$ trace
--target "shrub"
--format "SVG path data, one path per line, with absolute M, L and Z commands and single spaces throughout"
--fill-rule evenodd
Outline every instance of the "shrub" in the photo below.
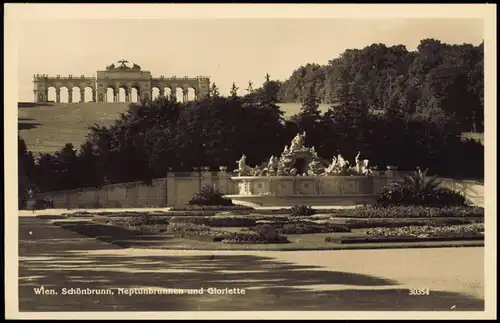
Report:
M 45 209 L 54 208 L 54 202 L 51 198 L 47 197 L 42 197 L 44 198 L 37 198 L 35 201 L 34 205 L 34 209 L 39 210 Z
M 293 222 L 284 224 L 282 228 L 278 229 L 281 234 L 310 234 L 317 233 L 340 232 L 351 232 L 348 226 L 338 224 L 326 223 L 319 224 L 311 222 Z
M 308 216 L 313 215 L 315 214 L 315 210 L 310 206 L 304 205 L 296 205 L 291 208 L 292 217 L 293 216 Z
M 331 214 L 332 217 L 342 217 L 365 218 L 423 218 L 446 217 L 464 218 L 469 217 L 484 217 L 484 208 L 472 206 L 458 206 L 436 207 L 412 206 L 390 206 L 386 207 L 374 206 L 361 206 L 351 209 L 346 209 L 341 211 L 337 211 Z
M 382 206 L 399 205 L 417 205 L 441 207 L 444 206 L 461 206 L 465 205 L 465 198 L 461 193 L 442 187 L 438 187 L 441 183 L 436 177 L 426 178 L 427 169 L 423 173 L 420 169 L 412 176 L 405 176 L 403 183 L 399 183 L 395 182 L 384 187 L 377 198 L 376 205 Z
M 212 206 L 232 206 L 233 204 L 231 199 L 224 197 L 220 190 L 213 185 L 206 185 L 201 188 L 200 192 L 196 193 L 190 201 L 189 200 L 189 205 Z

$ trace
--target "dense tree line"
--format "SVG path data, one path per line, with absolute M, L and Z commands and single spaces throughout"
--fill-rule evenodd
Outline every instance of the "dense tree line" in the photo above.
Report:
M 279 98 L 281 102 L 302 102 L 312 86 L 320 101 L 324 103 L 333 104 L 338 101 L 338 88 L 354 81 L 370 109 L 387 111 L 396 103 L 408 113 L 419 113 L 425 115 L 430 115 L 443 112 L 453 117 L 458 121 L 462 131 L 483 132 L 484 92 L 484 52 L 483 43 L 476 47 L 470 44 L 454 45 L 446 44 L 434 39 L 423 39 L 415 52 L 409 51 L 402 45 L 388 47 L 383 44 L 373 44 L 362 49 L 349 49 L 325 65 L 309 64 L 302 66 L 293 72 L 289 79 L 280 84 Z
M 234 83 L 228 97 L 221 95 L 216 84 L 212 84 L 208 98 L 181 104 L 173 98 L 161 97 L 155 100 L 135 103 L 109 127 L 93 125 L 84 143 L 79 147 L 67 144 L 54 154 L 42 154 L 35 158 L 27 149 L 23 140 L 19 136 L 19 182 L 20 196 L 25 196 L 29 187 L 44 191 L 60 190 L 139 180 L 147 183 L 156 178 L 165 176 L 168 171 L 192 171 L 193 167 L 208 166 L 214 171 L 225 165 L 231 171 L 237 167 L 236 161 L 245 153 L 249 165 L 266 163 L 271 155 L 279 155 L 298 131 L 307 131 L 306 144 L 315 147 L 319 155 L 327 160 L 340 153 L 349 160 L 353 160 L 358 151 L 373 165 L 382 168 L 393 164 L 404 170 L 413 170 L 418 166 L 429 169 L 429 173 L 455 177 L 483 177 L 484 148 L 479 142 L 461 139 L 463 128 L 456 116 L 458 112 L 453 100 L 465 100 L 458 89 L 462 87 L 471 93 L 482 92 L 482 78 L 481 61 L 473 65 L 475 72 L 465 78 L 450 58 L 435 52 L 434 46 L 443 47 L 439 42 L 424 41 L 418 51 L 433 52 L 434 56 L 408 52 L 402 47 L 388 49 L 381 45 L 375 45 L 363 50 L 349 50 L 329 67 L 336 72 L 324 75 L 325 80 L 334 76 L 336 81 L 327 92 L 331 97 L 331 108 L 323 114 L 319 109 L 319 104 L 326 94 L 320 78 L 312 78 L 301 98 L 302 106 L 301 112 L 285 121 L 279 105 L 282 84 L 266 75 L 263 85 L 256 89 L 249 83 L 244 96 L 237 95 L 238 87 Z M 386 66 L 375 71 L 360 73 L 367 66 Z M 384 113 L 373 113 L 374 104 L 384 106 Z M 384 85 L 372 73 L 380 73 L 382 79 L 393 80 Z M 435 56 L 441 60 L 440 64 L 428 61 Z M 472 87 L 470 80 L 476 80 L 477 89 Z M 466 50 L 460 47 L 458 57 Z M 470 52 L 475 54 L 475 48 L 470 46 Z M 450 74 L 459 73 L 451 80 Z M 388 52 L 401 53 L 392 56 Z M 418 75 L 418 79 L 407 75 Z

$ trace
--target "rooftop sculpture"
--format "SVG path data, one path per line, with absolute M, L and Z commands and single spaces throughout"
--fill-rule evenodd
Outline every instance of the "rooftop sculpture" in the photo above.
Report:
M 114 63 L 106 67 L 106 70 L 110 71 L 111 70 L 139 70 L 142 68 L 137 64 L 133 63 L 132 67 L 127 66 L 126 63 L 129 63 L 129 61 L 123 59 L 117 62 L 120 63 L 120 66 L 115 66 L 115 64 Z
M 292 140 L 289 147 L 286 145 L 280 157 L 271 156 L 266 165 L 251 167 L 246 164 L 246 157 L 244 154 L 238 162 L 238 169 L 234 170 L 239 176 L 328 176 L 369 175 L 371 172 L 368 167 L 369 159 L 360 160 L 360 151 L 356 157 L 353 166 L 339 154 L 337 157 L 334 156 L 330 164 L 326 165 L 319 157 L 316 152 L 314 146 L 310 148 L 305 146 L 306 131 L 296 135 Z

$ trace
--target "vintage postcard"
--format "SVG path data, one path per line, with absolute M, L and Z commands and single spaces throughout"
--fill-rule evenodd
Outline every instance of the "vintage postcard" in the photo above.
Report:
M 5 136 L 6 318 L 167 318 L 394 319 L 496 318 L 496 7 L 489 4 L 437 5 L 237 4 L 5 4 Z

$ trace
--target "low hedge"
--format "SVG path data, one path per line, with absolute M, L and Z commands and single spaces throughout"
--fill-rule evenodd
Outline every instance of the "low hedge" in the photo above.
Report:
M 170 217 L 160 216 L 141 215 L 139 216 L 117 217 L 105 218 L 101 218 L 97 217 L 93 219 L 94 222 L 110 224 L 116 225 L 127 226 L 135 227 L 145 225 L 168 225 L 170 221 Z
M 194 235 L 208 235 L 210 231 L 210 227 L 207 226 L 202 224 L 188 223 L 170 223 L 167 227 L 167 231 L 170 232 L 175 233 L 181 237 L 188 237 Z
M 225 236 L 221 243 L 236 244 L 254 244 L 285 243 L 289 243 L 288 237 L 278 234 L 272 239 L 264 237 L 257 232 L 246 231 L 237 232 L 231 233 Z
M 237 210 L 248 211 L 252 211 L 256 209 L 247 206 L 237 205 L 220 206 L 214 205 L 188 205 L 186 206 L 178 207 L 174 207 L 170 208 L 170 211 L 233 211 Z
M 422 218 L 445 217 L 455 217 L 459 218 L 474 217 L 484 217 L 484 208 L 471 206 L 459 206 L 437 207 L 411 206 L 391 206 L 387 207 L 373 206 L 361 206 L 352 209 L 336 210 L 334 212 L 330 212 L 331 217 L 342 217 L 365 218 Z
M 389 219 L 365 219 L 347 220 L 345 224 L 348 228 L 353 229 L 378 228 L 376 227 L 393 228 L 409 226 L 434 226 L 457 225 L 470 224 L 479 222 L 484 220 L 480 218 L 447 218 L 445 219 L 433 219 L 411 220 L 405 221 Z
M 465 236 L 484 236 L 484 223 L 474 223 L 476 224 L 462 225 L 440 226 L 409 226 L 398 228 L 374 228 L 365 231 L 366 235 L 371 236 L 402 236 L 425 237 L 458 236 L 456 237 Z
M 185 223 L 200 224 L 205 225 L 211 227 L 251 227 L 256 225 L 257 220 L 253 218 L 243 217 L 172 217 L 169 222 L 176 223 Z

